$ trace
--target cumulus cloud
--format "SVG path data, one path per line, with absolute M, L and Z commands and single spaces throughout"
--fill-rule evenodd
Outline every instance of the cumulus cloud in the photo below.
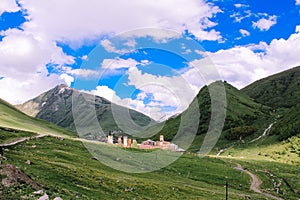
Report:
M 0 3 L 0 16 L 5 12 L 16 12 L 20 10 L 20 9 L 16 3 L 16 1 L 14 0 L 1 0 Z
M 194 70 L 188 70 L 184 73 L 171 77 L 159 76 L 151 74 L 146 73 L 142 73 L 138 68 L 130 68 L 128 74 L 128 78 L 129 80 L 128 85 L 131 85 L 135 87 L 139 90 L 147 94 L 153 94 L 153 101 L 157 103 L 158 101 L 160 106 L 169 106 L 177 108 L 176 112 L 180 112 L 186 109 L 199 90 L 199 85 L 203 86 L 204 82 L 201 75 L 198 71 Z
M 207 52 L 208 58 L 210 58 L 216 66 L 224 80 L 228 81 L 239 88 L 241 88 L 254 81 L 290 68 L 295 67 L 300 65 L 300 59 L 299 55 L 300 47 L 300 26 L 297 26 L 295 33 L 290 36 L 287 40 L 283 39 L 273 39 L 269 45 L 263 42 L 246 46 L 238 46 L 230 49 L 224 50 L 220 50 L 214 53 L 210 52 L 211 53 Z
M 277 16 L 273 15 L 274 16 L 269 16 L 269 18 L 268 19 L 264 18 L 262 18 L 256 22 L 252 22 L 252 24 L 253 28 L 257 28 L 261 30 L 262 31 L 268 31 L 271 27 L 277 23 Z
M 246 30 L 242 29 L 240 29 L 240 33 L 241 33 L 243 37 L 250 36 L 250 32 Z
M 31 34 L 28 34 L 20 30 L 16 29 L 11 29 L 1 34 L 5 36 L 0 43 L 0 76 L 5 77 L 12 77 L 17 78 L 21 81 L 24 77 L 25 79 L 29 76 L 38 72 L 46 73 L 46 69 L 45 64 L 51 63 L 56 65 L 61 66 L 65 64 L 74 64 L 74 58 L 65 54 L 59 46 L 58 48 L 54 42 L 44 41 L 38 38 Z
M 96 71 L 80 69 L 70 69 L 70 66 L 75 62 L 73 57 L 65 54 L 62 49 L 57 45 L 59 41 L 74 47 L 78 47 L 87 41 L 92 41 L 106 35 L 111 35 L 140 28 L 147 28 L 142 31 L 135 32 L 128 35 L 129 39 L 124 45 L 130 48 L 134 48 L 136 43 L 132 37 L 136 37 L 152 36 L 156 41 L 163 42 L 170 38 L 176 37 L 187 30 L 194 35 L 200 40 L 216 40 L 221 38 L 221 34 L 212 28 L 217 24 L 211 21 L 215 14 L 222 11 L 217 6 L 202 0 L 191 0 L 187 2 L 183 0 L 179 0 L 175 2 L 171 0 L 167 0 L 161 3 L 146 0 L 125 2 L 121 0 L 103 1 L 92 0 L 82 1 L 77 1 L 67 0 L 63 1 L 57 0 L 48 1 L 44 0 L 39 1 L 31 0 L 18 0 L 18 6 L 15 0 L 1 0 L 0 5 L 0 15 L 4 12 L 16 12 L 20 10 L 26 12 L 26 22 L 21 25 L 20 29 L 11 29 L 0 33 L 3 38 L 0 44 L 0 77 L 4 77 L 1 81 L 13 80 L 17 81 L 16 85 L 26 85 L 31 77 L 37 74 L 48 77 L 55 77 L 57 78 L 34 79 L 36 84 L 43 88 L 47 86 L 53 86 L 55 81 L 58 85 L 62 81 L 69 84 L 72 82 L 75 76 L 88 77 L 97 75 Z M 116 49 L 109 40 L 104 40 L 100 43 L 108 52 L 127 53 L 129 50 Z M 48 71 L 47 65 L 54 66 L 59 73 L 56 76 L 52 71 Z M 169 29 L 174 31 L 157 31 L 149 32 L 149 27 L 158 28 L 165 30 Z M 25 99 L 17 91 L 16 99 Z M 86 60 L 88 56 L 83 56 L 81 60 Z M 82 14 L 83 12 L 91 14 Z M 24 95 L 27 97 L 31 95 Z
M 95 90 L 89 91 L 87 92 L 94 94 L 94 95 L 102 97 L 118 105 L 119 105 L 136 110 L 149 116 L 153 119 L 159 121 L 165 117 L 166 115 L 164 111 L 158 106 L 148 104 L 146 105 L 143 100 L 146 96 L 147 95 L 143 92 L 139 94 L 139 98 L 135 99 L 127 98 L 122 99 L 117 95 L 115 91 L 107 86 L 97 86 Z M 168 116 L 172 116 L 174 114 L 170 113 Z
M 51 64 L 61 68 L 66 64 L 74 64 L 74 58 L 65 54 L 59 46 L 58 48 L 54 42 L 46 41 L 31 34 L 22 31 L 18 29 L 11 29 L 1 33 L 4 37 L 0 43 L 0 77 L 5 77 L 0 80 L 0 89 L 1 93 L 0 97 L 12 103 L 20 103 L 31 98 L 32 98 L 58 84 L 63 83 L 67 83 L 69 86 L 72 81 L 70 77 L 57 75 L 49 73 L 46 67 L 47 64 Z
M 300 5 L 300 0 L 296 0 L 296 5 Z
M 70 81 L 74 81 L 69 79 L 72 77 L 68 77 L 63 75 L 61 76 L 53 74 L 49 76 L 46 74 L 39 74 L 37 73 L 29 77 L 25 80 L 19 81 L 18 79 L 7 77 L 9 78 L 4 78 L 0 80 L 0 98 L 1 98 L 13 104 L 19 104 L 24 102 L 37 96 L 42 93 L 47 91 L 50 88 L 54 87 L 58 84 L 62 83 L 70 85 Z
M 101 1 L 94 0 L 78 1 L 67 0 L 63 1 L 56 0 L 50 1 L 20 0 L 19 2 L 24 10 L 25 8 L 28 14 L 27 19 L 31 20 L 24 25 L 24 29 L 31 32 L 47 34 L 52 40 L 60 40 L 72 42 L 81 41 L 88 39 L 94 39 L 102 35 L 107 34 L 125 32 L 131 30 L 142 28 L 154 27 L 173 30 L 182 33 L 187 29 L 200 40 L 214 40 L 220 37 L 220 33 L 213 30 L 206 31 L 207 28 L 211 28 L 216 25 L 210 19 L 217 13 L 222 11 L 219 8 L 203 0 L 179 0 L 175 1 L 171 0 L 166 0 L 162 2 L 143 0 L 126 2 L 121 0 Z M 83 11 L 90 13 L 86 15 L 82 15 Z M 147 32 L 146 35 L 151 35 L 151 32 Z

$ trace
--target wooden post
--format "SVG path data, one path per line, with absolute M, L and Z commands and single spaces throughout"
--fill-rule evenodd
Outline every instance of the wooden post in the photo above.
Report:
M 228 200 L 228 182 L 226 180 L 226 200 Z

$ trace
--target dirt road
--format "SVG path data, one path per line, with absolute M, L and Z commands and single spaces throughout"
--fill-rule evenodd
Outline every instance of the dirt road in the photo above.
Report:
M 267 197 L 277 200 L 285 200 L 283 199 L 275 196 L 261 191 L 260 188 L 261 183 L 262 183 L 261 181 L 256 175 L 249 171 L 245 169 L 239 164 L 237 164 L 237 166 L 233 168 L 240 171 L 241 171 L 247 174 L 251 177 L 251 183 L 250 190 L 251 190 L 257 193 L 262 194 Z

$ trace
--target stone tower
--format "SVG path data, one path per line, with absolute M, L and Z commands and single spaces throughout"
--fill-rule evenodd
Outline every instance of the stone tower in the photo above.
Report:
M 127 147 L 128 143 L 128 136 L 124 136 L 123 139 L 123 146 L 126 147 Z
M 160 142 L 164 142 L 164 136 L 162 135 L 160 135 Z
M 108 145 L 109 144 L 113 144 L 113 136 L 112 135 L 108 135 L 107 140 Z

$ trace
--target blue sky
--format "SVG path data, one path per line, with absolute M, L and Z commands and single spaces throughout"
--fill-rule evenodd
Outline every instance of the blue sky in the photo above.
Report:
M 265 0 L 265 2 L 249 0 L 238 1 L 234 0 L 201 0 L 179 1 L 165 0 L 160 4 L 150 1 L 138 0 L 125 3 L 121 0 L 103 1 L 88 0 L 84 2 L 76 2 L 69 0 L 56 1 L 12 0 L 1 0 L 0 7 L 0 97 L 14 104 L 23 102 L 61 83 L 67 84 L 71 87 L 101 96 L 121 105 L 136 109 L 157 119 L 170 116 L 184 110 L 202 86 L 218 79 L 226 80 L 235 86 L 241 88 L 254 81 L 277 72 L 300 65 L 300 59 L 297 53 L 300 47 L 300 0 Z

